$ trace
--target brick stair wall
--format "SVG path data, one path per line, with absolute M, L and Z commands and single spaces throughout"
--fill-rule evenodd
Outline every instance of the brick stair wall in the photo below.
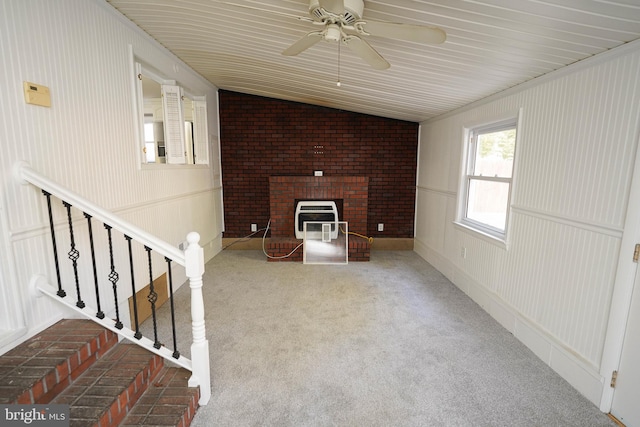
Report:
M 199 398 L 199 388 L 188 388 L 190 372 L 182 368 L 166 367 L 162 358 L 134 344 L 118 343 L 117 335 L 88 320 L 63 320 L 6 353 L 0 357 L 0 404 L 70 404 L 70 426 L 166 425 L 179 426 L 188 426 L 195 415 Z

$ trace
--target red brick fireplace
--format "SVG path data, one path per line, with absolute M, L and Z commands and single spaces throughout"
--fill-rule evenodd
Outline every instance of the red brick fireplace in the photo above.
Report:
M 273 176 L 269 178 L 270 190 L 270 212 L 271 222 L 270 226 L 271 238 L 265 247 L 270 256 L 283 256 L 292 251 L 301 241 L 295 238 L 294 225 L 295 203 L 300 200 L 334 200 L 338 206 L 343 206 L 339 211 L 339 220 L 348 222 L 349 231 L 366 235 L 367 225 L 368 187 L 369 177 L 339 176 Z M 368 240 L 355 236 L 349 236 L 349 261 L 368 261 L 370 256 L 370 245 Z M 288 261 L 302 261 L 302 247 L 290 257 L 281 260 Z M 270 262 L 278 259 L 269 258 Z

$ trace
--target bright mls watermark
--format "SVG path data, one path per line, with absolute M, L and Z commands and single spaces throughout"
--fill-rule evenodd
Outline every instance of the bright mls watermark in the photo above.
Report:
M 69 427 L 69 405 L 57 404 L 49 404 L 51 405 L 41 404 L 22 405 L 14 404 L 0 404 L 0 426 L 4 427 L 23 426 Z

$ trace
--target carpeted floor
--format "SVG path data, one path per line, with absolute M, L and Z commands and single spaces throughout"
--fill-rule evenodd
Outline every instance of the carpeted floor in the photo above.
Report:
M 312 265 L 267 262 L 261 251 L 224 251 L 207 264 L 204 283 L 207 334 L 210 346 L 213 394 L 208 405 L 199 409 L 192 426 L 615 426 L 613 422 L 554 372 L 435 269 L 411 251 L 373 251 L 370 262 L 341 265 Z M 175 293 L 180 351 L 188 357 L 191 334 L 188 284 Z M 171 346 L 168 303 L 159 310 L 158 322 L 161 341 Z M 150 320 L 142 328 L 149 335 Z

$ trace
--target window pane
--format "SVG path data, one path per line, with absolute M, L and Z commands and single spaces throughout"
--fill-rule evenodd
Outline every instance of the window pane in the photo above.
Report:
M 509 193 L 509 183 L 469 179 L 469 188 L 466 217 L 473 220 L 503 231 L 505 230 L 507 208 Z
M 154 163 L 156 158 L 155 147 L 155 143 L 153 142 L 145 142 L 145 150 L 146 162 L 149 163 Z
M 155 141 L 154 136 L 154 124 L 152 123 L 144 123 L 144 128 L 145 142 L 153 142 Z
M 478 135 L 477 140 L 475 158 L 475 167 L 473 175 L 477 175 L 508 178 L 512 177 L 516 130 L 514 128 L 505 130 L 488 133 L 482 133 Z

